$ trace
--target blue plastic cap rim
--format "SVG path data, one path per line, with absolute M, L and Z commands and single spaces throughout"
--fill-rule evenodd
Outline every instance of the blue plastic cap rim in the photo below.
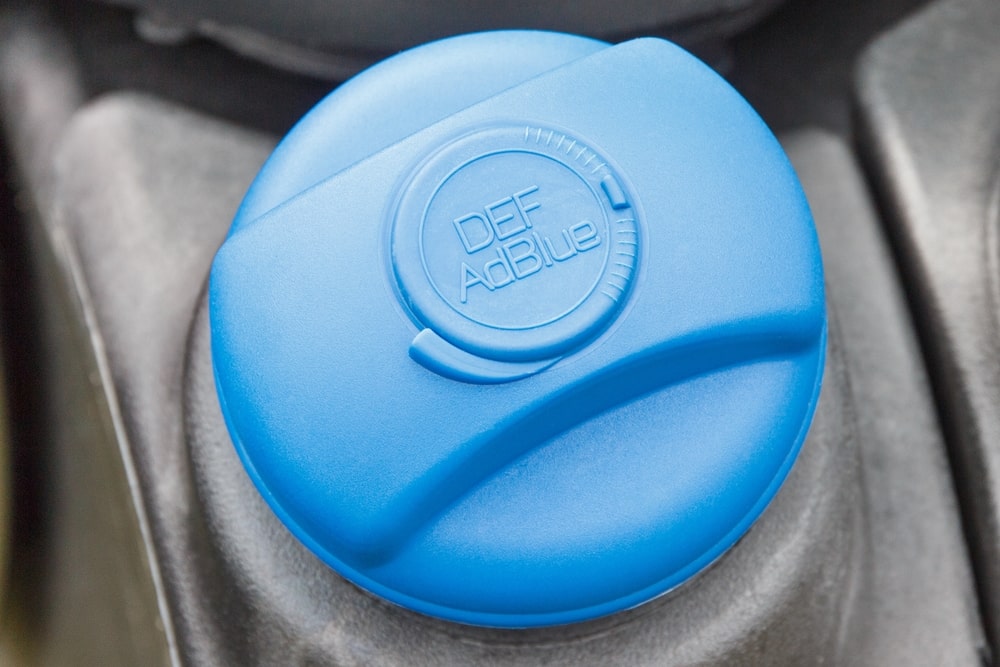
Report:
M 612 46 L 580 37 L 540 32 L 495 32 L 457 37 L 413 49 L 371 68 L 329 95 L 287 135 L 254 182 L 213 265 L 208 294 L 213 363 L 223 416 L 247 472 L 278 517 L 316 555 L 356 585 L 402 606 L 453 621 L 500 627 L 533 627 L 586 620 L 636 606 L 683 583 L 725 552 L 757 519 L 789 473 L 811 422 L 822 380 L 826 327 L 821 259 L 807 202 L 777 141 L 747 103 L 709 68 L 665 40 L 643 39 Z

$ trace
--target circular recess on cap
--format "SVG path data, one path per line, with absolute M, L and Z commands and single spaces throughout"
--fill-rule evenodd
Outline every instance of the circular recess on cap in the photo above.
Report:
M 642 238 L 635 195 L 611 159 L 574 133 L 527 123 L 482 129 L 453 140 L 418 167 L 415 175 L 405 186 L 395 213 L 392 235 L 392 261 L 400 292 L 422 324 L 463 350 L 482 357 L 508 361 L 530 361 L 561 356 L 591 338 L 609 324 L 626 299 L 638 267 Z

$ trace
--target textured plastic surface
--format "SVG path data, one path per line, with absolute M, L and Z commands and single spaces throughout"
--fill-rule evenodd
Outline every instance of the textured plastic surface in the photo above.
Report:
M 567 623 L 632 607 L 677 586 L 714 560 L 742 535 L 774 495 L 795 459 L 813 414 L 822 374 L 826 330 L 821 263 L 808 206 L 780 146 L 747 104 L 713 72 L 677 47 L 652 38 L 604 48 L 592 41 L 535 33 L 499 33 L 461 38 L 425 47 L 430 54 L 474 59 L 507 40 L 537 41 L 549 67 L 509 71 L 493 90 L 468 73 L 474 93 L 461 100 L 461 80 L 443 79 L 441 114 L 414 129 L 407 110 L 435 106 L 436 90 L 399 98 L 389 69 L 374 69 L 323 102 L 289 137 L 261 175 L 271 194 L 261 199 L 253 188 L 213 266 L 209 292 L 213 363 L 225 420 L 249 474 L 276 513 L 313 552 L 353 582 L 411 609 L 466 623 L 514 627 Z M 309 134 L 341 135 L 345 128 L 320 122 L 345 94 L 372 91 L 372 109 L 400 118 L 398 136 L 381 137 L 342 165 L 281 183 L 281 163 L 296 157 L 289 145 L 301 146 L 305 163 L 321 162 Z M 422 48 L 396 59 L 419 65 Z
M 1000 652 L 1000 369 L 1000 237 L 1000 4 L 987 0 L 947 0 L 934 3 L 873 43 L 862 63 L 858 76 L 859 117 L 866 157 L 885 206 L 886 216 L 911 298 L 916 326 L 920 330 L 951 454 L 988 632 L 995 656 Z

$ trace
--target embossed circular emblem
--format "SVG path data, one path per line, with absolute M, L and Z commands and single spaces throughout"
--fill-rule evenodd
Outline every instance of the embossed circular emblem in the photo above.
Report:
M 639 264 L 641 236 L 634 194 L 606 156 L 572 134 L 541 126 L 493 127 L 456 139 L 422 165 L 398 202 L 392 233 L 392 266 L 404 298 L 422 324 L 460 350 L 482 358 L 508 362 L 532 362 L 559 357 L 591 339 L 608 325 L 624 302 Z

